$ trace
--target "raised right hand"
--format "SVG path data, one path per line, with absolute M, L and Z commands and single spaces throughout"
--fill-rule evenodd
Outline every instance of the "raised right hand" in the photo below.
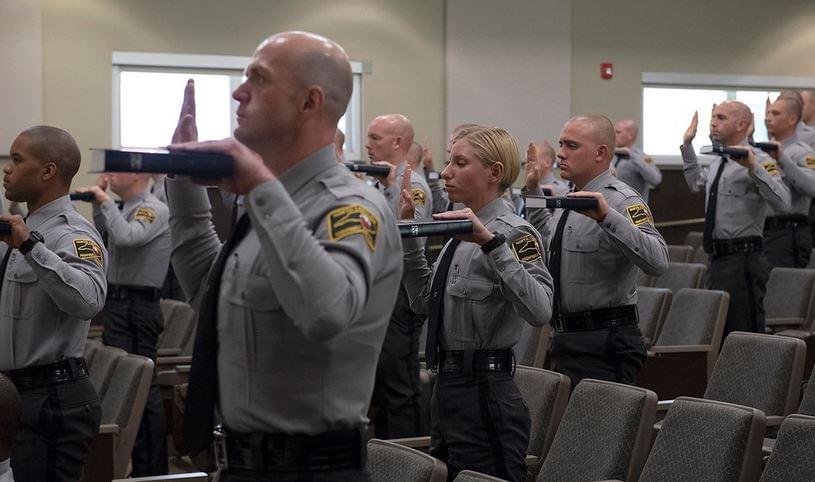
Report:
M 541 167 L 538 162 L 537 155 L 537 149 L 534 143 L 530 142 L 528 146 L 525 168 L 525 185 L 527 190 L 530 191 L 538 188 L 540 180 L 542 176 L 541 171 Z
M 176 144 L 188 142 L 194 142 L 198 140 L 198 134 L 196 120 L 195 91 L 193 79 L 189 79 L 185 87 L 181 109 L 177 126 L 172 137 L 172 144 Z
M 683 143 L 688 144 L 692 142 L 696 135 L 698 126 L 698 111 L 695 111 L 690 124 L 683 137 Z

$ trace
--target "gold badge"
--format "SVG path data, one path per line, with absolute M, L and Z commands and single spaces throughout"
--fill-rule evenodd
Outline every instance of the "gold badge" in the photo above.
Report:
M 426 195 L 424 191 L 420 188 L 416 188 L 411 191 L 413 200 L 415 206 L 425 206 L 425 199 Z
M 143 220 L 150 224 L 154 222 L 156 218 L 156 214 L 154 210 L 150 208 L 138 208 L 134 216 L 134 220 Z
M 762 165 L 767 172 L 772 176 L 777 176 L 779 173 L 777 165 L 775 161 L 773 160 L 768 160 L 770 161 L 765 161 Z
M 805 159 L 806 163 L 806 167 L 811 169 L 815 169 L 815 156 L 807 156 Z
M 76 256 L 82 259 L 89 259 L 95 261 L 101 268 L 103 254 L 102 250 L 95 241 L 88 239 L 78 239 L 73 241 Z
M 648 156 L 647 155 L 644 159 L 645 163 L 651 165 L 655 164 L 654 163 L 654 161 L 652 157 Z
M 627 207 L 627 212 L 629 217 L 631 221 L 634 226 L 639 226 L 651 222 L 651 216 L 649 211 L 647 207 L 643 204 L 635 204 Z
M 516 258 L 520 261 L 534 262 L 542 258 L 540 250 L 537 241 L 533 235 L 529 234 L 523 236 L 512 242 L 511 248 Z
M 328 223 L 329 239 L 333 241 L 338 241 L 354 234 L 361 234 L 372 251 L 376 244 L 378 225 L 378 219 L 367 209 L 360 205 L 349 205 L 337 208 L 331 211 L 328 215 Z

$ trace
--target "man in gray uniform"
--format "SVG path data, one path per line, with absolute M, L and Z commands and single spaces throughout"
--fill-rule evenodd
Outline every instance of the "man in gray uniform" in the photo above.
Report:
M 83 356 L 90 318 L 103 308 L 107 286 L 106 280 L 107 256 L 98 233 L 91 224 L 74 209 L 68 195 L 72 179 L 80 166 L 80 151 L 74 139 L 64 130 L 48 126 L 37 126 L 24 131 L 13 141 L 10 152 L 12 161 L 3 168 L 7 200 L 27 203 L 29 213 L 25 220 L 19 216 L 0 216 L 11 225 L 11 233 L 0 237 L 0 254 L 3 260 L 0 266 L 0 370 L 14 382 L 22 397 L 23 414 L 12 452 L 12 467 L 17 481 L 79 481 L 91 440 L 98 430 L 101 413 L 99 398 L 88 376 Z
M 93 216 L 96 227 L 103 236 L 107 235 L 110 263 L 108 274 L 108 289 L 105 307 L 98 317 L 105 327 L 103 334 L 104 344 L 156 360 L 158 338 L 165 326 L 159 302 L 161 289 L 168 271 L 170 256 L 169 210 L 166 205 L 149 192 L 150 175 L 139 173 L 111 173 L 103 175 L 112 192 L 119 196 L 123 204 L 119 207 L 98 184 L 78 190 L 91 192 L 96 196 L 93 205 Z M 154 372 L 153 379 L 132 456 L 134 476 L 161 475 L 168 473 L 164 412 L 162 399 Z
M 638 192 L 647 205 L 648 201 L 650 190 L 660 184 L 662 180 L 662 175 L 660 170 L 655 164 L 652 158 L 648 156 L 640 149 L 634 145 L 638 135 L 638 125 L 633 119 L 626 119 L 618 122 L 615 127 L 616 141 L 616 147 L 612 166 L 618 178 Z
M 538 187 L 546 195 L 561 197 L 566 195 L 570 190 L 569 183 L 554 176 L 553 167 L 555 160 L 555 152 L 551 145 L 546 141 L 541 142 L 530 142 L 528 146 L 525 167 L 525 187 L 524 192 L 528 192 L 535 191 Z
M 799 140 L 796 130 L 801 114 L 801 106 L 795 99 L 788 97 L 779 97 L 776 101 L 767 107 L 765 122 L 768 133 L 776 142 L 779 150 L 768 153 L 777 161 L 783 179 L 791 193 L 791 209 L 787 212 L 778 212 L 769 207 L 763 233 L 765 254 L 770 267 L 793 267 L 804 268 L 808 264 L 812 247 L 812 240 L 808 220 L 810 205 L 815 192 L 815 151 Z
M 224 444 L 229 465 L 220 471 L 221 480 L 368 480 L 364 461 L 366 416 L 373 388 L 376 365 L 402 274 L 401 244 L 394 216 L 384 197 L 337 162 L 333 142 L 337 122 L 344 113 L 352 92 L 352 72 L 345 50 L 331 40 L 303 31 L 276 34 L 260 44 L 246 70 L 246 80 L 232 94 L 239 103 L 235 139 L 173 145 L 172 149 L 222 152 L 235 159 L 234 175 L 217 180 L 220 187 L 244 196 L 244 212 L 223 248 L 213 228 L 205 189 L 187 180 L 173 179 L 166 182 L 171 212 L 172 260 L 185 291 L 201 301 L 184 423 L 187 448 L 193 454 L 205 449 L 211 440 L 216 406 L 226 433 Z M 175 141 L 189 141 L 195 138 L 193 84 L 189 81 Z
M 419 400 L 421 389 L 419 378 L 419 340 L 424 319 L 413 312 L 405 288 L 401 286 L 391 318 L 378 364 L 376 382 L 371 403 L 374 410 L 375 437 L 384 439 L 417 436 L 421 427 Z M 398 208 L 403 180 L 407 166 L 407 153 L 413 142 L 414 132 L 408 118 L 398 114 L 378 116 L 369 125 L 366 146 L 371 163 L 391 166 L 390 175 L 379 178 L 394 216 Z M 427 183 L 421 174 L 411 170 L 410 189 L 417 218 L 429 218 L 432 213 L 433 200 Z
M 615 134 L 612 123 L 603 116 L 591 115 L 572 118 L 565 125 L 560 135 L 558 156 L 563 178 L 574 182 L 576 191 L 570 197 L 592 197 L 598 200 L 598 208 L 584 211 L 536 209 L 529 211 L 529 221 L 539 229 L 550 253 L 549 266 L 554 288 L 552 324 L 554 331 L 552 354 L 555 370 L 568 375 L 574 386 L 586 377 L 632 384 L 646 357 L 645 343 L 638 325 L 636 283 L 639 269 L 651 275 L 660 275 L 668 268 L 667 244 L 654 226 L 650 210 L 642 198 L 629 186 L 613 176 L 609 167 L 614 151 Z
M 800 141 L 808 145 L 810 148 L 815 149 L 815 128 L 810 124 L 815 116 L 811 105 L 813 101 L 811 91 L 782 90 L 778 98 L 790 98 L 802 106 L 802 116 L 796 126 L 796 133 Z M 769 108 L 770 102 L 767 98 L 767 107 Z
M 761 237 L 768 205 L 778 212 L 786 212 L 790 205 L 790 194 L 780 175 L 776 162 L 761 152 L 753 152 L 747 141 L 747 133 L 752 120 L 752 114 L 747 106 L 737 101 L 726 101 L 714 107 L 710 125 L 711 141 L 727 146 L 739 146 L 747 152 L 748 157 L 738 158 L 727 156 L 716 158 L 705 172 L 700 166 L 691 143 L 697 133 L 698 113 L 694 114 L 690 125 L 683 137 L 683 143 L 680 148 L 684 164 L 684 175 L 691 192 L 697 192 L 704 189 L 707 194 L 703 247 L 710 256 L 709 267 L 706 284 L 708 288 L 727 291 L 731 296 L 724 336 L 735 330 L 763 333 L 765 315 L 763 302 L 769 273 Z

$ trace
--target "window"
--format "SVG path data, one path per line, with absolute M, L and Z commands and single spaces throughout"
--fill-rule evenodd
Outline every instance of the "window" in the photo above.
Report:
M 138 148 L 153 148 L 168 144 L 177 122 L 185 84 L 188 78 L 195 79 L 197 122 L 200 140 L 220 139 L 231 135 L 236 125 L 235 113 L 238 103 L 231 98 L 231 93 L 243 80 L 244 67 L 250 62 L 250 57 L 113 52 L 112 143 L 113 147 Z M 347 160 L 360 159 L 362 151 L 361 101 L 362 75 L 366 66 L 360 62 L 352 62 L 353 78 L 353 94 L 345 114 L 337 125 L 346 135 L 345 153 Z
M 713 104 L 728 100 L 737 100 L 746 104 L 753 111 L 755 122 L 754 139 L 758 141 L 768 140 L 764 123 L 766 99 L 775 100 L 781 89 L 800 88 L 815 84 L 815 79 L 782 77 L 705 75 L 658 73 L 643 73 L 643 123 L 642 128 L 643 150 L 664 162 L 679 158 L 678 147 L 695 111 L 699 113 L 699 124 L 694 144 L 697 149 L 703 145 L 709 144 L 709 126 Z

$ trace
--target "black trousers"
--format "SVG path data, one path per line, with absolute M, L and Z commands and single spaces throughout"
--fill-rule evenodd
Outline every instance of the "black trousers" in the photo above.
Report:
M 156 357 L 158 337 L 164 328 L 163 316 L 158 301 L 142 299 L 120 299 L 108 298 L 100 318 L 104 324 L 103 339 L 104 344 L 120 348 L 130 353 L 147 357 L 155 361 Z M 155 372 L 132 454 L 132 477 L 168 474 L 168 464 L 166 438 L 166 424 L 162 399 Z
M 395 306 L 387 330 L 377 367 L 374 390 L 371 403 L 375 411 L 373 419 L 376 437 L 382 439 L 418 436 L 420 432 L 420 409 L 419 400 L 421 392 L 418 355 L 421 330 L 424 319 L 415 314 L 410 308 L 407 294 L 404 287 L 400 287 Z
M 573 389 L 584 377 L 628 384 L 633 384 L 636 376 L 647 357 L 647 353 L 643 336 L 638 326 L 630 326 L 580 332 L 554 333 L 551 349 L 551 354 L 555 371 L 569 376 Z
M 22 409 L 21 421 L 12 447 L 11 462 L 15 480 L 19 482 L 64 481 L 80 481 L 89 449 L 89 445 L 99 428 L 101 413 L 99 398 L 89 378 L 85 377 L 76 381 L 21 391 Z
M 706 288 L 727 291 L 731 297 L 723 337 L 734 331 L 742 331 L 764 333 L 765 327 L 765 317 L 764 300 L 769 272 L 768 262 L 763 252 L 751 252 L 747 253 L 738 253 L 710 259 Z
M 448 467 L 448 480 L 453 480 L 460 471 L 468 469 L 492 475 L 512 481 L 523 481 L 526 477 L 525 459 L 529 443 L 531 422 L 528 409 L 509 372 L 489 372 L 473 374 L 452 374 L 440 373 L 437 378 L 432 399 L 431 412 L 431 455 L 445 462 Z
M 813 244 L 809 226 L 793 226 L 791 227 L 765 229 L 763 233 L 763 246 L 769 267 L 804 268 L 808 265 Z

